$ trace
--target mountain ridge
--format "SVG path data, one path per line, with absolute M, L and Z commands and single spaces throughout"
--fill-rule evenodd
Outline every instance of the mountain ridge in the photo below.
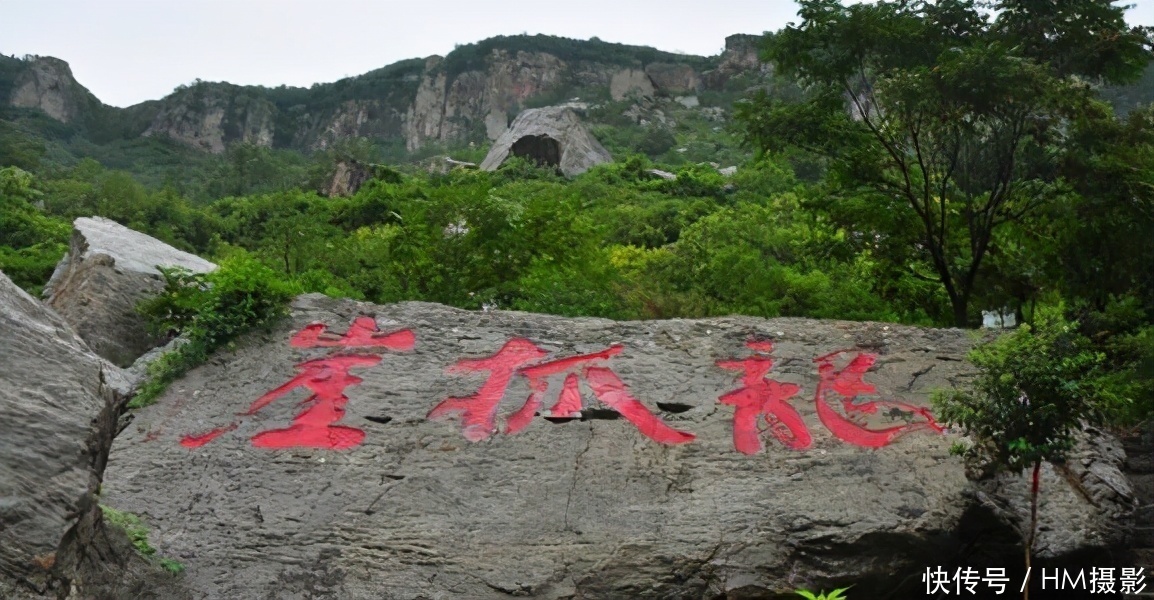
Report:
M 459 46 L 444 56 L 405 59 L 362 74 L 305 88 L 285 86 L 271 87 L 200 81 L 178 87 L 166 97 L 121 108 L 105 105 L 74 78 L 66 61 L 52 57 L 0 58 L 0 94 L 8 108 L 39 110 L 58 123 L 79 125 L 88 137 L 98 142 L 156 136 L 167 136 L 186 146 L 217 154 L 233 143 L 308 151 L 322 150 L 349 138 L 364 137 L 386 144 L 400 144 L 410 153 L 428 145 L 492 141 L 520 110 L 579 97 L 598 100 L 621 100 L 631 94 L 646 98 L 726 91 L 726 86 L 736 74 L 768 72 L 757 58 L 758 35 L 736 34 L 726 38 L 726 50 L 714 57 L 677 54 L 640 46 L 539 35 L 501 36 Z

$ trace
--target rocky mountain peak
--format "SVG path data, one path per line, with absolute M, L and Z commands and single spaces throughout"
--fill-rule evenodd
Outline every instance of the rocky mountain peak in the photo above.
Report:
M 66 123 L 74 120 L 89 103 L 100 103 L 89 91 L 77 82 L 67 62 L 58 58 L 34 56 L 26 58 L 24 67 L 16 78 L 9 99 L 9 104 L 14 107 L 39 109 L 55 120 Z

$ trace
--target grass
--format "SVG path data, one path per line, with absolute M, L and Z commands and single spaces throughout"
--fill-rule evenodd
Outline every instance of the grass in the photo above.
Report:
M 138 553 L 147 560 L 151 561 L 155 559 L 157 564 L 163 569 L 174 574 L 178 574 L 184 571 L 184 565 L 173 559 L 156 557 L 156 550 L 148 541 L 149 530 L 140 517 L 132 513 L 117 510 L 104 505 L 100 505 L 106 523 L 123 530 Z

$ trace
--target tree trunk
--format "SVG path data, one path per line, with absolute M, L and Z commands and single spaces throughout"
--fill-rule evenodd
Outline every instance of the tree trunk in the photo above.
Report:
M 1040 471 L 1041 461 L 1039 460 L 1034 463 L 1032 474 L 1031 497 L 1031 509 L 1029 529 L 1025 546 L 1025 564 L 1027 568 L 1027 580 L 1023 588 L 1023 600 L 1029 600 L 1029 583 L 1032 549 L 1034 544 L 1037 525 L 1037 503 L 1038 505 Z
M 954 325 L 959 328 L 966 328 L 969 326 L 968 315 L 968 297 L 958 295 L 951 298 L 951 304 L 953 309 Z

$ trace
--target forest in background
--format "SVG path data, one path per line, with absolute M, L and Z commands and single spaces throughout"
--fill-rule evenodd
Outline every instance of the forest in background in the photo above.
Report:
M 27 110 L 5 113 L 0 125 L 0 269 L 25 289 L 38 294 L 67 248 L 72 218 L 100 215 L 294 292 L 316 292 L 379 302 L 423 300 L 470 309 L 496 308 L 616 319 L 685 318 L 735 314 L 885 321 L 930 326 L 979 326 L 982 310 L 1010 310 L 1027 323 L 1044 308 L 1060 309 L 1110 364 L 1113 419 L 1123 424 L 1150 416 L 1154 397 L 1154 121 L 1149 32 L 1128 30 L 1109 2 L 1065 2 L 1051 14 L 1031 3 L 1004 2 L 1011 10 L 992 25 L 963 1 L 846 7 L 822 0 L 802 3 L 807 26 L 766 36 L 765 54 L 788 84 L 751 90 L 726 126 L 685 113 L 674 131 L 651 130 L 619 116 L 628 103 L 602 103 L 596 133 L 617 159 L 569 180 L 546 168 L 516 159 L 493 173 L 460 169 L 438 174 L 406 164 L 441 150 L 468 161 L 483 158 L 484 147 L 435 148 L 413 157 L 362 139 L 316 154 L 238 144 L 216 157 L 155 138 L 96 142 L 81 130 Z M 349 198 L 326 198 L 317 193 L 338 160 L 392 164 Z M 1103 48 L 1086 42 L 1106 25 L 1127 33 Z M 445 67 L 462 68 L 484 57 L 482 43 Z M 741 163 L 733 177 L 722 177 L 708 161 Z M 652 167 L 677 173 L 675 181 L 650 175 Z

